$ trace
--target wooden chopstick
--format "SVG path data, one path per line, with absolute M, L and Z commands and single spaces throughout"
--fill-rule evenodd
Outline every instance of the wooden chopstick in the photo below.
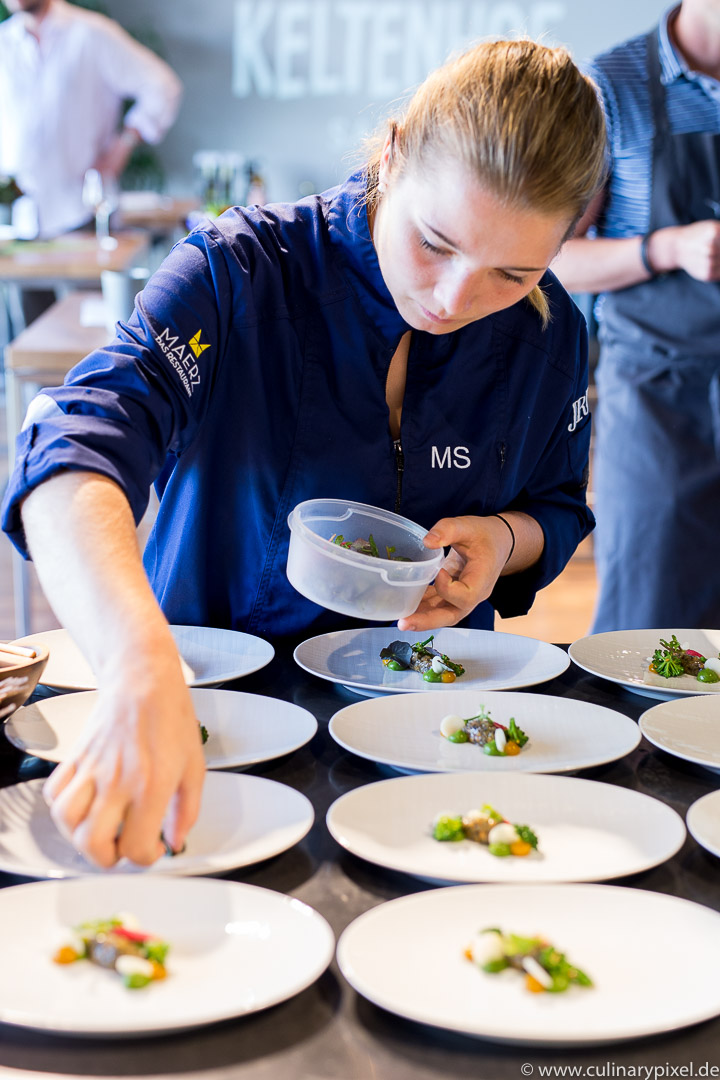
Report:
M 36 658 L 38 654 L 35 649 L 27 646 L 22 646 L 4 642 L 0 642 L 0 653 L 4 653 L 25 658 Z

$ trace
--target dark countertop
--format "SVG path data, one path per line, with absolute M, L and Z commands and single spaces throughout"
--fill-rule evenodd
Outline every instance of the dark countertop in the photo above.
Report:
M 638 1075 L 662 1066 L 673 1076 L 672 1067 L 715 1065 L 720 1076 L 720 1018 L 671 1034 L 602 1047 L 596 1050 L 515 1048 L 444 1032 L 397 1017 L 365 1001 L 345 982 L 334 963 L 314 985 L 287 1002 L 251 1016 L 169 1036 L 124 1040 L 57 1037 L 0 1024 L 0 1067 L 73 1075 L 185 1075 L 194 1073 L 247 1080 L 413 1080 L 450 1077 L 518 1080 L 547 1065 L 593 1066 L 592 1075 Z M 343 751 L 328 735 L 327 723 L 335 711 L 358 698 L 344 688 L 308 675 L 294 664 L 290 647 L 280 647 L 268 667 L 226 687 L 286 699 L 311 711 L 320 725 L 314 740 L 295 753 L 248 770 L 302 790 L 314 804 L 316 819 L 312 830 L 300 844 L 273 859 L 223 876 L 292 894 L 320 911 L 338 935 L 360 913 L 386 900 L 432 887 L 401 873 L 384 870 L 343 851 L 330 836 L 324 823 L 327 809 L 338 796 L 360 785 L 399 774 Z M 635 789 L 669 804 L 684 817 L 690 803 L 720 786 L 720 776 L 667 755 L 643 741 L 631 755 L 615 763 L 581 771 L 575 775 Z M 720 910 L 720 862 L 689 837 L 675 858 L 656 868 L 612 883 L 680 896 Z M 571 697 L 611 707 L 635 719 L 655 703 L 569 666 L 568 672 L 531 692 Z M 49 773 L 51 765 L 22 755 L 0 736 L 0 787 Z M 27 880 L 0 873 L 0 888 Z

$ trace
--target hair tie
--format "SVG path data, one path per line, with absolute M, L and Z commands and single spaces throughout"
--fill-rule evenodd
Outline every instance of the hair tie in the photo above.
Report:
M 515 548 L 516 538 L 514 531 L 508 520 L 499 513 L 495 513 L 490 515 L 498 518 L 505 524 L 509 531 L 512 539 L 511 549 L 506 559 L 505 566 L 508 563 L 513 554 Z

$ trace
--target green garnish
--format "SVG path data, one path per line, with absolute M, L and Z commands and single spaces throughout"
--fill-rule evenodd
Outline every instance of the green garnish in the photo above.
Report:
M 538 845 L 538 837 L 530 827 L 526 825 L 514 824 L 514 827 L 521 840 L 529 844 L 533 849 L 537 849 Z
M 560 993 L 565 991 L 571 986 L 592 987 L 592 980 L 584 971 L 569 963 L 565 955 L 541 937 L 529 937 L 513 934 L 505 934 L 494 928 L 480 933 L 495 933 L 499 935 L 502 956 L 481 965 L 483 971 L 493 975 L 510 967 L 526 975 L 529 989 Z M 526 971 L 524 963 L 529 957 L 542 968 L 551 981 L 549 985 L 539 983 L 533 974 L 531 964 Z
M 683 650 L 676 636 L 673 633 L 670 642 L 660 639 L 660 647 L 654 651 L 651 667 L 658 675 L 667 679 L 685 674 L 682 658 Z
M 433 835 L 434 839 L 441 841 L 457 842 L 465 839 L 462 818 L 444 815 L 438 818 L 434 826 Z
M 378 558 L 386 558 L 393 561 L 412 561 L 406 557 L 395 554 L 395 546 L 385 546 L 386 556 L 381 555 L 372 533 L 370 533 L 368 540 L 360 539 L 354 541 L 346 540 L 343 534 L 333 534 L 329 539 L 330 542 L 337 546 L 363 554 Z
M 527 742 L 529 738 L 526 734 L 516 723 L 515 719 L 512 716 L 509 721 L 507 732 L 509 738 L 517 743 L 522 748 Z

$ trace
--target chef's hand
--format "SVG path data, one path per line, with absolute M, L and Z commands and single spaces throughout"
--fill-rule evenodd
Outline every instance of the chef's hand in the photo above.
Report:
M 43 790 L 56 826 L 77 849 L 100 867 L 109 867 L 124 856 L 139 864 L 149 865 L 166 851 L 160 840 L 161 831 L 173 851 L 180 851 L 199 811 L 205 765 L 200 733 L 189 692 L 182 676 L 178 654 L 166 648 L 152 657 L 139 657 L 134 666 L 125 661 L 116 680 L 108 679 L 99 693 L 98 704 L 71 757 L 55 769 Z
M 444 568 L 440 570 L 434 582 L 426 591 L 416 611 L 411 615 L 398 621 L 398 629 L 420 631 L 455 625 L 468 615 L 477 605 L 489 597 L 500 575 L 526 569 L 538 560 L 544 547 L 544 535 L 537 521 L 525 513 L 504 510 L 503 516 L 511 525 L 515 538 L 515 545 L 508 525 L 496 515 L 486 517 L 468 516 L 440 519 L 424 537 L 425 547 L 435 549 L 449 546 L 462 557 L 457 564 L 465 563 L 454 576 Z

